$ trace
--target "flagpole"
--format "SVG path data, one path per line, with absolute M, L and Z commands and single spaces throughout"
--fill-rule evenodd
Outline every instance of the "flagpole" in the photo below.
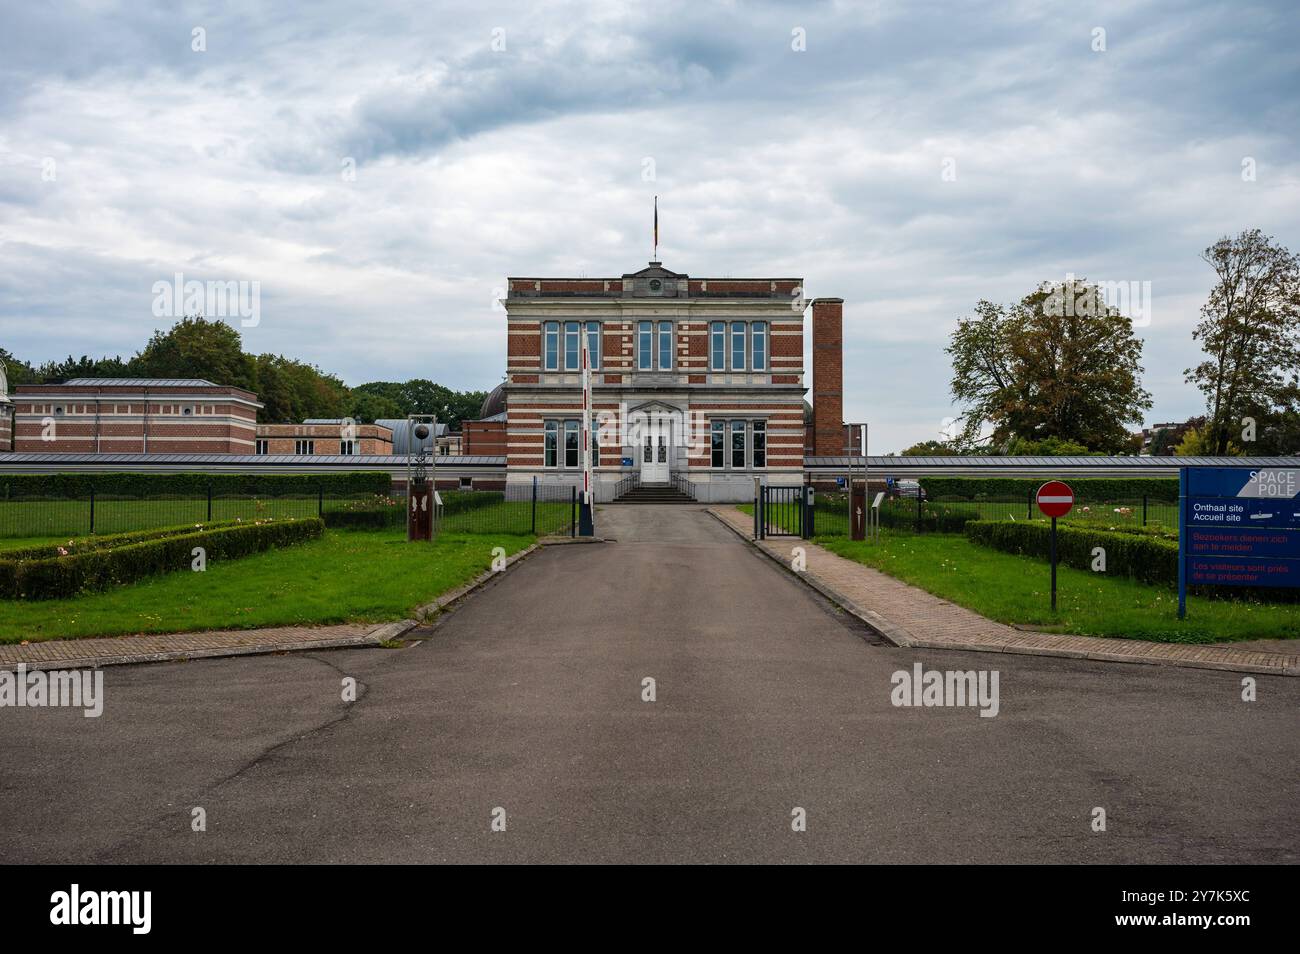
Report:
M 654 198 L 654 216 L 653 239 L 653 246 L 652 261 L 658 261 L 657 251 L 658 235 L 657 194 Z

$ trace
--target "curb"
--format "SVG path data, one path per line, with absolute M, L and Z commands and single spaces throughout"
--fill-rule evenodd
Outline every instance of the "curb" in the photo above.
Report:
M 417 608 L 417 619 L 404 619 L 376 625 L 364 634 L 342 637 L 330 637 L 299 643 L 222 647 L 198 650 L 173 650 L 15 663 L 0 666 L 0 670 L 7 670 L 23 664 L 28 671 L 98 668 L 106 666 L 140 664 L 208 658 L 216 658 L 344 648 L 377 648 L 384 642 L 397 638 L 424 623 L 428 618 L 467 597 L 493 579 L 502 575 L 537 549 L 539 544 L 535 543 L 508 558 L 505 569 L 498 571 L 489 570 L 470 581 Z
M 1231 663 L 1216 661 L 1184 660 L 1139 656 L 1111 651 L 1102 648 L 1086 650 L 1056 649 L 990 642 L 982 642 L 958 645 L 917 636 L 906 629 L 890 622 L 879 614 L 861 607 L 831 587 L 809 575 L 795 571 L 784 561 L 734 526 L 710 508 L 707 513 L 746 543 L 794 576 L 860 620 L 871 630 L 896 647 L 934 650 L 1003 653 L 1110 662 L 1165 666 L 1293 677 L 1300 676 L 1300 667 L 1277 668 L 1248 663 Z

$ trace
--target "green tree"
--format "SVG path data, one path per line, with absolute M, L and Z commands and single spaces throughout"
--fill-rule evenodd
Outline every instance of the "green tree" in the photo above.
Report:
M 960 319 L 947 350 L 953 361 L 952 395 L 965 406 L 960 445 L 970 447 L 985 443 L 1008 447 L 1016 440 L 1069 442 L 1091 451 L 1117 452 L 1132 446 L 1128 423 L 1139 423 L 1152 404 L 1150 395 L 1140 386 L 1142 341 L 1133 334 L 1132 321 L 1107 305 L 1098 286 L 1074 279 L 1058 284 L 1045 283 L 1015 304 L 1003 307 L 983 300 L 977 304 L 974 317 Z
M 959 453 L 950 443 L 938 440 L 925 440 L 917 443 L 901 451 L 901 456 L 951 456 Z
M 1207 454 L 1226 454 L 1230 443 L 1242 438 L 1244 417 L 1279 418 L 1279 433 L 1285 434 L 1287 417 L 1297 403 L 1294 396 L 1300 383 L 1300 258 L 1255 228 L 1232 238 L 1224 236 L 1202 254 L 1218 279 L 1201 311 L 1202 317 L 1192 336 L 1201 343 L 1207 359 L 1185 372 L 1186 380 L 1196 385 L 1206 397 L 1208 421 L 1204 447 Z
M 166 332 L 156 331 L 143 350 L 128 363 L 131 375 L 143 377 L 178 378 L 199 378 L 209 380 L 217 384 L 255 390 L 255 371 L 253 359 L 243 352 L 240 335 L 232 326 L 217 320 L 210 321 L 200 317 L 187 317 L 178 321 Z

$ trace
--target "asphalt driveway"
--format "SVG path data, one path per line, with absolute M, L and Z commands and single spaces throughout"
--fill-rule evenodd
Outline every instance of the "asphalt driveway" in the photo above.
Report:
M 885 645 L 696 508 L 623 505 L 600 511 L 600 531 L 617 542 L 544 548 L 399 650 L 348 650 L 107 669 L 105 714 L 94 720 L 70 710 L 0 708 L 0 862 L 296 862 L 597 861 L 666 862 L 1294 862 L 1300 852 L 1296 730 L 1300 680 L 1258 676 L 1258 702 L 1242 702 L 1240 674 L 1026 657 L 902 650 Z M 891 704 L 891 675 L 920 661 L 926 668 L 999 670 L 999 715 L 982 719 L 975 708 L 899 708 Z M 358 680 L 358 701 L 342 701 L 342 680 Z M 1090 829 L 1095 807 L 1106 809 L 1107 831 Z M 807 831 L 791 830 L 795 808 L 806 810 Z M 191 829 L 196 806 L 205 810 L 206 832 Z M 504 811 L 505 831 L 491 830 L 496 809 Z M 643 701 L 646 678 L 653 679 L 655 701 Z

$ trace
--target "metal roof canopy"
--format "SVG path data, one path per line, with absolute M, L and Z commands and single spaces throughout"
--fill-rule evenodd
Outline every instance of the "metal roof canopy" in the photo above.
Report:
M 52 386 L 76 386 L 80 387 L 109 385 L 129 387 L 223 387 L 204 379 L 113 378 L 73 378 Z

